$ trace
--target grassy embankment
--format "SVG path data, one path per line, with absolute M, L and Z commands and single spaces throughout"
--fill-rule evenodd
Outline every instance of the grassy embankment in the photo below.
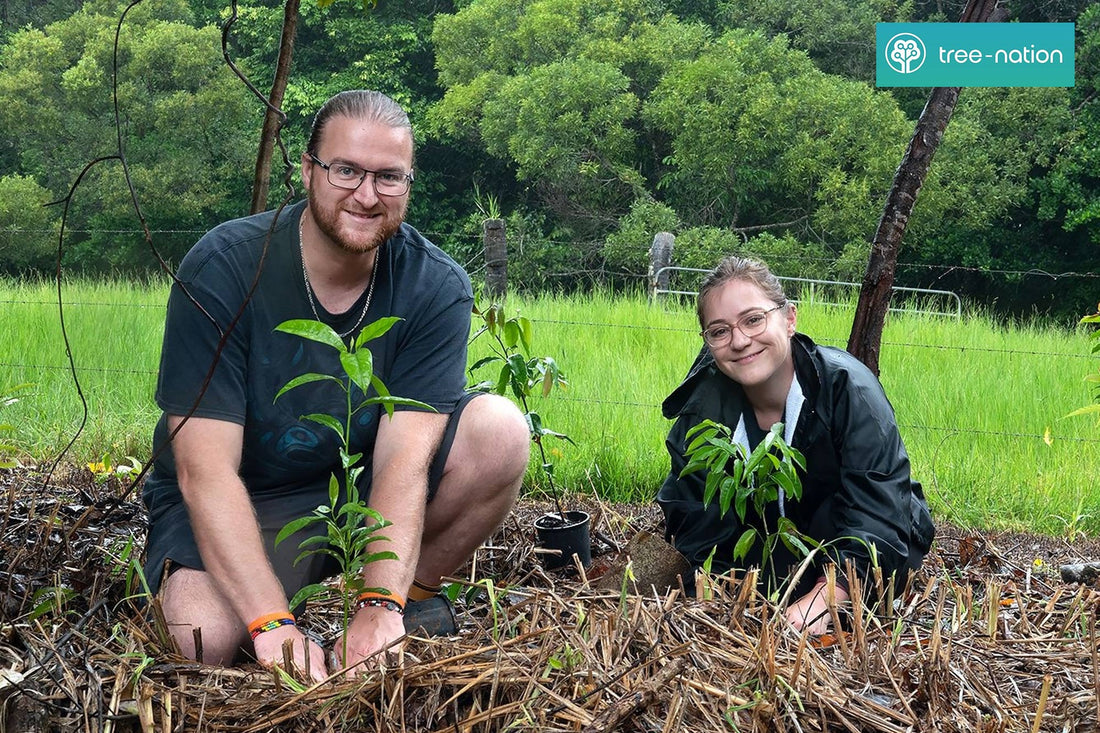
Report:
M 894 405 L 917 477 L 923 482 L 936 514 L 969 526 L 1026 528 L 1053 534 L 1100 531 L 1100 498 L 1093 483 L 1100 472 L 1100 431 L 1090 418 L 1060 418 L 1089 399 L 1082 377 L 1096 368 L 1083 335 L 1029 326 L 998 326 L 979 314 L 955 319 L 892 314 L 885 332 L 880 376 Z M 576 490 L 595 491 L 610 501 L 649 501 L 668 467 L 662 441 L 669 424 L 660 416 L 659 403 L 688 369 L 699 342 L 691 308 L 670 303 L 653 306 L 640 298 L 542 297 L 511 301 L 535 322 L 535 351 L 554 356 L 568 375 L 572 387 L 535 405 L 547 426 L 570 435 L 576 443 L 548 442 L 561 483 Z M 75 463 L 96 460 L 103 455 L 146 457 L 157 412 L 152 403 L 166 286 L 75 281 L 64 286 L 65 321 L 89 415 L 87 425 L 67 459 Z M 81 421 L 81 408 L 62 343 L 55 286 L 0 282 L 4 326 L 0 331 L 0 388 L 25 381 L 35 383 L 18 404 L 5 408 L 0 420 L 15 426 L 9 437 L 33 460 L 48 460 L 68 443 Z M 799 328 L 824 344 L 844 347 L 851 322 L 851 309 L 803 303 Z M 542 475 L 532 469 L 528 481 L 537 487 Z M 483 346 L 474 344 L 471 359 L 483 353 Z

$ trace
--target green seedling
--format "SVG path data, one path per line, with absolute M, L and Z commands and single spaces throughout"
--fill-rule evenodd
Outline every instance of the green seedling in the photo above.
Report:
M 395 406 L 409 406 L 433 412 L 432 407 L 420 401 L 393 396 L 373 371 L 373 357 L 365 343 L 386 334 L 400 319 L 388 316 L 365 326 L 355 339 L 345 344 L 333 329 L 317 320 L 299 319 L 285 321 L 277 326 L 276 330 L 327 345 L 337 351 L 344 375 L 306 373 L 291 379 L 275 395 L 275 401 L 292 389 L 315 382 L 331 382 L 344 392 L 346 409 L 343 421 L 338 416 L 321 413 L 305 414 L 302 418 L 332 430 L 340 439 L 339 455 L 342 475 L 331 474 L 328 489 L 329 504 L 319 506 L 308 515 L 288 522 L 276 535 L 276 546 L 298 532 L 318 524 L 323 525 L 324 533 L 315 533 L 300 542 L 296 563 L 311 555 L 322 554 L 332 557 L 340 568 L 338 584 L 334 587 L 323 583 L 308 585 L 297 592 L 290 602 L 292 608 L 313 598 L 336 595 L 342 603 L 344 631 L 349 626 L 354 598 L 367 591 L 389 594 L 386 588 L 366 587 L 361 572 L 370 563 L 398 558 L 392 551 L 369 551 L 373 543 L 389 539 L 377 533 L 391 524 L 361 499 L 357 483 L 364 470 L 362 453 L 352 453 L 350 439 L 353 418 L 361 409 L 380 404 L 391 418 Z M 340 502 L 341 486 L 345 492 L 345 500 Z M 344 657 L 347 651 L 344 634 Z
M 471 338 L 471 342 L 483 335 L 487 335 L 492 353 L 473 364 L 469 369 L 471 375 L 484 368 L 495 367 L 497 371 L 493 379 L 482 381 L 470 386 L 474 390 L 514 398 L 521 408 L 528 425 L 532 440 L 538 448 L 542 466 L 559 516 L 564 517 L 553 475 L 553 463 L 548 458 L 542 439 L 547 436 L 573 442 L 567 435 L 551 430 L 544 425 L 539 414 L 531 408 L 529 401 L 536 393 L 544 397 L 550 395 L 554 387 L 568 388 L 567 378 L 554 359 L 548 356 L 534 356 L 532 346 L 533 329 L 530 320 L 520 315 L 507 316 L 503 304 L 495 303 L 485 309 L 477 302 L 472 313 L 482 319 L 483 324 Z
M 731 428 L 711 420 L 704 420 L 686 433 L 688 462 L 680 473 L 681 477 L 700 471 L 706 471 L 703 503 L 708 506 L 717 498 L 723 518 L 732 507 L 739 520 L 745 525 L 750 503 L 762 523 L 760 528 L 747 526 L 734 546 L 734 560 L 743 560 L 758 541 L 762 541 L 761 563 L 767 566 L 777 543 L 781 542 L 797 556 L 804 557 L 809 554 L 813 540 L 803 535 L 788 517 L 780 517 L 774 530 L 767 526 L 765 506 L 778 500 L 780 489 L 793 500 L 801 498 L 802 486 L 796 469 L 805 470 L 805 460 L 802 454 L 783 440 L 783 423 L 776 423 L 751 453 L 734 440 Z

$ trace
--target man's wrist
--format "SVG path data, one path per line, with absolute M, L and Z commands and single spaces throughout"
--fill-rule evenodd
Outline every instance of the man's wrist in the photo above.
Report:
M 280 611 L 260 616 L 248 623 L 247 627 L 251 638 L 254 642 L 261 634 L 269 632 L 284 626 L 296 626 L 296 618 L 288 611 Z
M 367 591 L 362 593 L 357 597 L 356 604 L 357 611 L 366 608 L 376 608 L 403 615 L 405 610 L 405 600 L 399 595 L 392 593 L 383 593 L 375 591 Z

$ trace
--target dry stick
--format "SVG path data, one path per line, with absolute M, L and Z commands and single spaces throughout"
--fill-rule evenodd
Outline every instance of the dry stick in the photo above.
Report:
M 826 588 L 827 608 L 831 617 L 833 628 L 843 656 L 848 666 L 852 666 L 852 652 L 849 648 L 846 638 L 840 623 L 836 599 L 836 565 L 828 565 L 826 569 Z
M 680 657 L 663 668 L 655 676 L 644 688 L 634 691 L 605 710 L 587 727 L 583 729 L 583 733 L 599 733 L 613 730 L 626 719 L 638 711 L 647 707 L 656 701 L 658 693 L 682 673 L 687 663 L 686 657 Z
M 1097 724 L 1100 725 L 1100 659 L 1098 659 L 1096 629 L 1096 610 L 1094 609 L 1089 620 L 1089 635 L 1092 664 L 1094 693 L 1093 699 L 1097 707 Z
M 1036 733 L 1040 730 L 1040 726 L 1044 715 L 1048 696 L 1052 681 L 1052 675 L 1048 673 L 1044 675 L 1043 681 L 1034 722 L 1031 729 L 1031 733 Z
M 194 627 L 192 630 L 193 640 L 195 651 L 195 661 L 201 665 L 204 660 L 204 655 L 202 635 L 202 631 L 201 627 Z

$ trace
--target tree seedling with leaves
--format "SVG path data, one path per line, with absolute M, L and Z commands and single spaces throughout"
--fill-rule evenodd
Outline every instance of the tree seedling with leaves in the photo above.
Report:
M 471 389 L 503 396 L 512 395 L 521 407 L 533 441 L 538 448 L 542 469 L 546 476 L 558 515 L 564 521 L 566 515 L 562 509 L 558 490 L 554 482 L 552 462 L 548 459 L 542 438 L 549 436 L 573 442 L 568 436 L 545 427 L 539 414 L 530 408 L 529 399 L 537 393 L 544 397 L 548 396 L 556 385 L 561 388 L 569 386 L 566 377 L 554 359 L 548 356 L 534 356 L 532 348 L 532 324 L 528 318 L 518 315 L 507 317 L 503 304 L 495 303 L 484 309 L 476 302 L 472 313 L 483 320 L 483 324 L 471 338 L 471 342 L 485 334 L 489 335 L 492 354 L 477 361 L 469 369 L 471 375 L 477 370 L 494 365 L 499 367 L 494 379 L 476 383 Z
M 767 527 L 765 506 L 778 500 L 780 489 L 790 498 L 799 500 L 803 489 L 796 469 L 805 470 L 805 459 L 799 451 L 787 444 L 783 438 L 783 423 L 776 423 L 752 452 L 734 440 L 731 428 L 711 420 L 705 420 L 687 431 L 687 463 L 680 473 L 680 477 L 706 470 L 703 504 L 708 507 L 717 497 L 721 516 L 725 516 L 732 507 L 741 523 L 745 526 L 750 502 L 761 523 L 760 528 L 747 525 L 734 546 L 734 560 L 743 560 L 757 542 L 762 540 L 761 565 L 768 565 L 777 543 L 781 542 L 797 556 L 805 557 L 816 543 L 801 533 L 789 518 L 780 515 L 774 531 Z
M 342 603 L 344 630 L 349 625 L 353 600 L 363 592 L 390 593 L 386 588 L 366 588 L 361 572 L 371 562 L 398 558 L 392 551 L 369 552 L 372 543 L 389 539 L 377 533 L 392 524 L 360 499 L 358 481 L 364 470 L 362 453 L 351 453 L 350 439 L 353 418 L 361 409 L 380 404 L 391 418 L 396 405 L 411 406 L 434 412 L 432 407 L 420 401 L 391 395 L 383 383 L 373 372 L 373 357 L 366 343 L 385 334 L 400 318 L 386 317 L 365 326 L 355 339 L 345 344 L 334 330 L 319 321 L 306 319 L 289 320 L 277 325 L 276 330 L 327 345 L 337 351 L 344 376 L 315 373 L 302 374 L 288 381 L 275 396 L 275 401 L 291 390 L 309 383 L 325 381 L 336 384 L 345 394 L 346 409 L 343 422 L 337 416 L 321 413 L 303 415 L 300 419 L 311 421 L 334 431 L 340 440 L 339 454 L 342 476 L 331 475 L 328 488 L 329 504 L 318 506 L 311 514 L 288 522 L 276 535 L 276 546 L 301 530 L 316 524 L 324 525 L 325 534 L 315 534 L 301 541 L 298 547 L 302 550 L 294 564 L 311 555 L 324 554 L 333 557 L 340 567 L 339 580 L 335 587 L 322 583 L 308 585 L 297 592 L 290 602 L 292 608 L 317 596 L 337 595 Z M 340 486 L 345 487 L 346 499 L 340 504 Z M 375 394 L 367 397 L 373 387 Z

